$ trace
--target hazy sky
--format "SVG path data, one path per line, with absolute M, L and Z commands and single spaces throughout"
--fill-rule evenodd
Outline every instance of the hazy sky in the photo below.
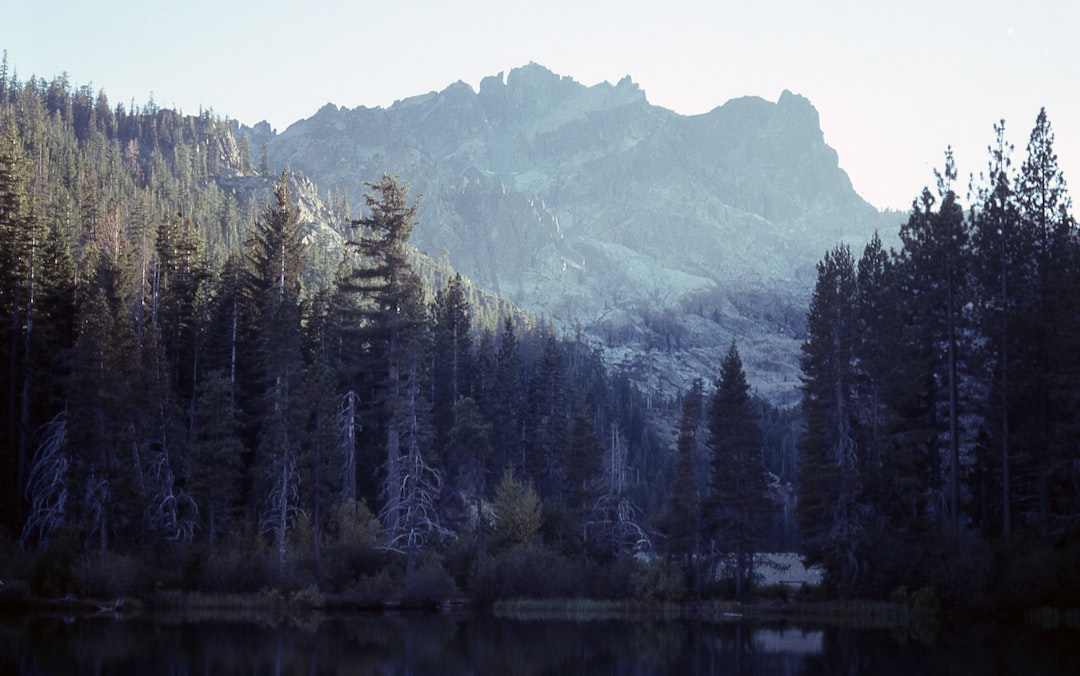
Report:
M 104 90 L 112 104 L 154 102 L 195 114 L 203 107 L 250 125 L 265 119 L 280 131 L 329 102 L 345 107 L 382 106 L 462 80 L 476 89 L 482 77 L 534 62 L 588 85 L 631 76 L 652 103 L 686 115 L 704 113 L 732 98 L 754 94 L 774 102 L 785 88 L 805 96 L 818 108 L 826 142 L 835 148 L 857 191 L 876 206 L 906 209 L 942 162 L 946 145 L 953 145 L 962 177 L 984 169 L 995 122 L 1003 117 L 1019 164 L 1039 108 L 1045 105 L 1054 128 L 1059 161 L 1080 204 L 1080 0 L 905 0 L 891 3 L 871 0 L 701 0 L 553 0 L 525 2 L 480 0 L 293 0 L 191 0 L 160 3 L 149 0 L 31 0 L 5 8 L 0 41 L 20 79 L 68 74 L 71 83 Z

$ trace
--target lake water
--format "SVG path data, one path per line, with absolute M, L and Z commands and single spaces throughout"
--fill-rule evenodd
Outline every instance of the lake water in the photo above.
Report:
M 54 617 L 0 618 L 0 674 L 223 674 L 785 674 L 1080 674 L 1080 633 L 998 624 L 969 625 L 962 628 L 916 631 L 735 623 L 713 624 L 626 622 L 520 622 L 480 615 L 452 616 L 433 614 L 363 614 L 344 616 L 309 616 L 299 619 L 230 618 L 220 615 L 119 619 L 103 616 L 81 619 Z

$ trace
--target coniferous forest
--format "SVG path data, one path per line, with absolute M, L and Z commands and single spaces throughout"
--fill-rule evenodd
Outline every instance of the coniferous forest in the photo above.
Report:
M 367 201 L 355 209 L 335 190 L 320 198 L 308 179 L 269 165 L 234 120 L 120 103 L 60 78 L 18 81 L 4 61 L 0 79 L 0 578 L 24 581 L 36 596 L 144 596 L 167 589 L 217 593 L 304 592 L 362 603 L 532 596 L 674 599 L 761 596 L 755 553 L 796 550 L 824 570 L 826 585 L 809 597 L 931 598 L 947 605 L 998 608 L 1080 601 L 1080 362 L 1080 242 L 1046 114 L 1040 112 L 1024 153 L 1015 153 L 998 124 L 985 171 L 962 186 L 949 153 L 934 188 L 918 195 L 891 251 L 876 236 L 857 259 L 843 243 L 823 256 L 807 316 L 801 407 L 784 411 L 754 397 L 734 342 L 712 382 L 698 380 L 675 402 L 645 396 L 585 341 L 478 289 L 443 262 L 424 257 L 408 244 L 422 196 L 410 194 L 404 176 L 367 183 Z

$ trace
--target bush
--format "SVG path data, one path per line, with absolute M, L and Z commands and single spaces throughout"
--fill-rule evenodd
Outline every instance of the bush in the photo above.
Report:
M 64 528 L 56 533 L 56 537 L 38 549 L 33 568 L 31 587 L 35 594 L 44 597 L 52 597 L 61 596 L 73 590 L 73 572 L 79 555 L 80 547 L 78 535 L 73 529 Z
M 475 539 L 471 537 L 459 537 L 450 542 L 443 553 L 443 565 L 453 578 L 457 586 L 466 589 L 469 585 L 470 574 L 475 569 L 477 557 L 477 549 Z
M 584 566 L 583 575 L 585 586 L 580 593 L 590 598 L 623 599 L 632 598 L 635 594 L 635 584 L 634 577 L 637 572 L 639 563 L 633 558 L 610 558 L 603 561 Z
M 73 571 L 72 580 L 77 595 L 98 598 L 118 598 L 135 594 L 145 582 L 141 563 L 130 557 L 110 552 L 91 552 L 80 556 Z
M 972 607 L 981 603 L 992 578 L 992 550 L 979 536 L 969 533 L 961 533 L 955 536 L 945 535 L 938 540 L 932 554 L 927 583 L 923 587 L 932 589 L 943 604 L 950 605 Z
M 362 575 L 352 581 L 343 592 L 343 598 L 351 604 L 361 607 L 378 607 L 390 601 L 396 600 L 400 594 L 400 583 L 388 571 L 383 570 L 373 575 Z
M 0 529 L 0 577 L 6 585 L 13 580 L 22 580 L 26 581 L 31 578 L 33 570 L 33 562 L 27 554 L 20 547 L 18 541 L 13 539 L 5 532 Z
M 584 571 L 580 567 L 556 555 L 545 548 L 536 546 L 517 546 L 493 556 L 483 556 L 476 564 L 471 580 L 470 588 L 477 600 L 486 601 L 502 598 L 548 598 L 556 596 L 580 596 L 584 591 L 582 583 Z
M 665 558 L 657 558 L 638 565 L 633 575 L 634 597 L 649 601 L 679 601 L 685 597 L 687 589 L 686 580 L 681 566 Z
M 997 568 L 995 591 L 998 604 L 1007 608 L 1031 607 L 1041 605 L 1058 605 L 1069 602 L 1068 591 L 1070 585 L 1062 583 L 1075 575 L 1075 569 L 1069 569 L 1070 559 L 1076 559 L 1075 553 L 1068 550 L 1060 552 L 1047 544 L 1020 537 L 1015 537 L 999 545 L 995 553 Z
M 229 593 L 252 593 L 275 585 L 277 581 L 276 569 L 268 548 L 258 535 L 239 533 L 229 539 L 228 543 L 216 547 L 205 559 L 200 568 L 200 587 L 203 591 Z
M 378 523 L 363 502 L 349 501 L 338 506 L 332 513 L 324 534 L 324 541 L 321 583 L 328 588 L 347 592 L 360 578 L 373 575 L 382 570 L 388 563 L 386 554 L 378 548 Z
M 405 601 L 411 605 L 431 606 L 454 596 L 458 593 L 453 579 L 441 566 L 433 565 L 428 565 L 415 570 L 407 580 Z

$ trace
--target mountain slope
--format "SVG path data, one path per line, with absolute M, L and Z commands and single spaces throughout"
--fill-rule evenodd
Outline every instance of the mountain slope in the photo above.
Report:
M 859 247 L 882 221 L 878 212 L 855 193 L 833 150 L 825 145 L 816 110 L 805 98 L 785 91 L 775 103 L 752 97 L 734 100 L 703 115 L 686 117 L 652 105 L 630 79 L 588 87 L 532 64 L 482 81 L 478 92 L 460 81 L 443 90 L 403 100 L 386 109 L 325 107 L 276 136 L 264 126 L 249 131 L 253 144 L 265 143 L 273 166 L 288 165 L 312 178 L 323 189 L 344 189 L 355 206 L 362 203 L 365 182 L 386 172 L 398 175 L 424 198 L 412 242 L 434 257 L 445 249 L 454 265 L 474 281 L 605 345 L 609 361 L 621 362 L 666 394 L 697 374 L 711 381 L 720 357 L 732 339 L 739 341 L 752 385 L 781 403 L 793 399 L 802 318 L 817 259 L 840 239 Z

